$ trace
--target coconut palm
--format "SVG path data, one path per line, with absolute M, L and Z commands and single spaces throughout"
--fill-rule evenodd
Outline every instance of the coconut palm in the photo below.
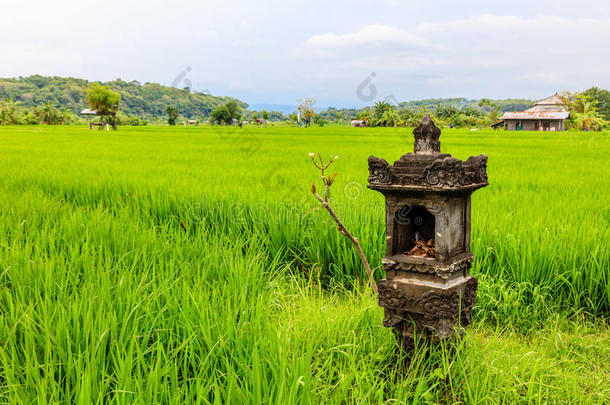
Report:
M 589 96 L 579 93 L 571 94 L 569 93 L 564 96 L 564 101 L 570 110 L 571 120 L 575 129 L 586 130 L 598 130 L 609 124 L 598 110 L 596 101 L 592 100 Z
M 375 115 L 378 117 L 382 117 L 385 112 L 391 108 L 391 106 L 388 102 L 382 101 L 378 101 L 374 106 Z
M 605 119 L 599 112 L 596 107 L 594 102 L 590 101 L 583 102 L 583 112 L 574 112 L 573 115 L 574 115 L 573 119 L 577 127 L 577 128 L 588 131 L 593 130 L 599 130 L 603 127 L 609 123 Z
M 399 119 L 398 115 L 394 112 L 392 108 L 389 108 L 389 109 L 385 111 L 383 115 L 383 119 L 385 126 L 392 127 L 396 126 L 397 123 Z
M 0 125 L 19 124 L 18 107 L 19 102 L 15 102 L 11 99 L 0 101 Z
M 72 116 L 72 112 L 69 108 L 64 106 L 59 113 L 60 124 L 69 124 Z
M 39 110 L 39 116 L 42 122 L 43 122 L 48 125 L 50 125 L 56 123 L 57 119 L 57 109 L 50 103 L 44 103 Z
M 372 126 L 387 126 L 386 121 L 384 117 L 387 111 L 391 109 L 391 105 L 387 102 L 383 101 L 378 101 L 373 107 L 373 113 L 369 121 Z

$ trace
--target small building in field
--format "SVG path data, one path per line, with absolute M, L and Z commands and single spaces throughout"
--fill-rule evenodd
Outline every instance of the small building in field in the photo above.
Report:
M 93 110 L 89 108 L 85 108 L 79 113 L 82 115 L 86 116 L 87 118 L 89 129 L 92 130 L 94 125 L 100 127 L 100 130 L 103 126 L 102 122 L 96 123 L 95 123 L 91 121 L 92 117 L 94 117 L 98 115 L 96 110 Z
M 98 114 L 97 113 L 96 110 L 93 110 L 89 108 L 85 108 L 79 113 L 82 115 L 90 116 L 94 116 Z
M 549 131 L 561 131 L 566 130 L 566 120 L 569 116 L 569 112 L 563 101 L 559 95 L 556 94 L 552 96 L 534 103 L 533 107 L 521 112 L 505 112 L 501 119 L 504 123 L 504 129 L 509 130 Z

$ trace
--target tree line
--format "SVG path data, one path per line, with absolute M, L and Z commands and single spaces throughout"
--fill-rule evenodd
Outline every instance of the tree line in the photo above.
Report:
M 230 97 L 216 97 L 201 93 L 193 92 L 189 88 L 179 89 L 152 83 L 126 82 L 120 79 L 106 83 L 92 82 L 81 79 L 34 75 L 15 79 L 0 79 L 0 124 L 40 124 L 57 125 L 86 122 L 78 113 L 87 106 L 98 111 L 100 124 L 119 125 L 145 125 L 150 121 L 160 122 L 165 121 L 170 125 L 192 119 L 219 125 L 241 124 L 247 122 L 264 125 L 267 121 L 277 121 L 306 127 L 314 124 L 322 126 L 328 123 L 348 124 L 353 118 L 373 127 L 416 126 L 426 112 L 430 114 L 438 125 L 446 127 L 485 127 L 498 122 L 503 112 L 528 109 L 532 105 L 532 101 L 520 99 L 493 100 L 489 99 L 473 100 L 462 98 L 418 100 L 398 103 L 393 100 L 383 100 L 365 108 L 339 109 L 331 107 L 317 113 L 314 98 L 300 99 L 296 112 L 287 116 L 277 111 L 248 111 L 246 103 Z M 582 92 L 564 92 L 561 97 L 571 113 L 568 122 L 568 128 L 590 130 L 606 128 L 610 119 L 610 94 L 608 90 L 593 87 Z
M 345 122 L 352 119 L 360 120 L 364 125 L 374 127 L 417 126 L 425 113 L 430 114 L 438 126 L 454 128 L 471 127 L 487 127 L 500 121 L 502 114 L 507 111 L 520 111 L 531 107 L 533 103 L 527 100 L 493 100 L 485 98 L 478 100 L 459 99 L 434 99 L 395 103 L 391 103 L 385 100 L 379 101 L 372 106 L 356 109 L 340 109 L 330 108 L 318 114 L 332 122 Z M 567 124 L 569 129 L 578 130 L 598 130 L 610 126 L 610 91 L 593 87 L 582 92 L 562 92 L 561 97 L 570 114 Z
M 594 130 L 600 130 L 610 125 L 610 91 L 593 87 L 583 92 L 565 92 L 560 95 L 564 104 L 570 112 L 570 116 L 567 122 L 568 129 L 583 130 L 589 131 Z
M 183 116 L 196 119 L 203 116 L 207 117 L 213 109 L 234 100 L 241 108 L 246 108 L 248 103 L 229 97 L 219 97 L 193 91 L 188 88 L 181 89 L 165 86 L 155 83 L 146 83 L 142 84 L 137 81 L 126 81 L 118 79 L 114 81 L 104 82 L 99 84 L 119 93 L 121 97 L 121 111 L 130 116 L 135 116 L 152 121 L 166 118 L 166 109 L 168 105 L 175 106 Z M 68 111 L 77 114 L 88 105 L 85 96 L 87 88 L 94 83 L 83 79 L 64 77 L 33 75 L 33 76 L 14 78 L 0 78 L 0 100 L 11 100 L 24 109 L 38 108 L 45 105 Z

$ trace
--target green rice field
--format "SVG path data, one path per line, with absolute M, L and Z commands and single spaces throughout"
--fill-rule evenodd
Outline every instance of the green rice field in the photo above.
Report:
M 90 131 L 84 127 L 0 127 L 0 403 L 236 404 L 367 403 L 610 403 L 610 158 L 610 135 L 606 132 L 551 133 L 445 129 L 441 137 L 442 151 L 463 159 L 486 152 L 490 185 L 472 194 L 472 229 L 473 273 L 480 281 L 472 324 L 456 349 L 441 347 L 417 354 L 407 367 L 390 330 L 382 326 L 383 313 L 370 289 L 356 252 L 310 193 L 311 183 L 320 179 L 307 154 L 339 155 L 333 167 L 339 174 L 331 190 L 331 203 L 348 228 L 360 240 L 378 279 L 383 278 L 381 263 L 385 245 L 383 195 L 366 188 L 369 154 L 392 162 L 413 149 L 411 129 L 330 127 L 319 128 L 121 127 L 118 132 Z

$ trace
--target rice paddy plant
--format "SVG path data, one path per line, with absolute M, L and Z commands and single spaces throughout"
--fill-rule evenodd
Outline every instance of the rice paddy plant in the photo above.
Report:
M 165 128 L 124 128 L 109 135 L 74 127 L 9 127 L 0 129 L 0 402 L 13 403 L 156 403 L 348 403 L 609 402 L 610 335 L 605 324 L 610 307 L 608 194 L 610 171 L 607 161 L 610 144 L 607 135 L 575 133 L 516 133 L 445 130 L 441 138 L 443 150 L 462 158 L 487 152 L 491 185 L 473 196 L 473 247 L 476 258 L 473 271 L 480 280 L 474 323 L 457 349 L 441 348 L 416 356 L 407 367 L 396 349 L 392 333 L 381 325 L 382 312 L 366 288 L 366 276 L 355 251 L 310 197 L 311 169 L 307 151 L 339 154 L 332 206 L 360 241 L 378 279 L 383 276 L 380 266 L 384 245 L 382 197 L 366 189 L 368 155 L 384 156 L 389 162 L 412 149 L 412 139 L 402 131 L 332 127 L 303 129 L 279 127 L 261 129 Z
M 319 267 L 325 283 L 351 284 L 363 274 L 357 256 L 334 232 L 328 221 L 307 198 L 308 180 L 315 175 L 306 163 L 308 158 L 304 151 L 323 148 L 343 155 L 337 164 L 341 174 L 336 180 L 333 205 L 363 242 L 364 249 L 372 264 L 379 263 L 383 249 L 383 204 L 380 196 L 366 190 L 366 155 L 373 152 L 391 160 L 410 150 L 412 138 L 393 130 L 340 128 L 314 129 L 303 134 L 291 128 L 249 129 L 245 131 L 184 128 L 179 134 L 160 127 L 145 131 L 127 130 L 118 138 L 108 138 L 74 129 L 72 133 L 39 134 L 38 129 L 5 136 L 5 150 L 15 149 L 16 153 L 2 155 L 6 161 L 2 186 L 16 193 L 33 188 L 76 205 L 102 206 L 112 211 L 126 211 L 153 226 L 170 222 L 176 226 L 187 226 L 189 233 L 199 226 L 230 233 L 264 234 L 263 242 L 287 260 L 296 255 Z M 461 157 L 485 151 L 490 156 L 489 167 L 491 186 L 475 196 L 473 204 L 473 250 L 477 256 L 475 271 L 514 283 L 527 282 L 554 290 L 554 300 L 566 308 L 584 309 L 595 314 L 607 313 L 610 307 L 609 280 L 608 225 L 610 214 L 606 206 L 609 168 L 603 164 L 608 148 L 607 136 L 598 134 L 478 133 L 446 130 L 442 138 L 444 150 Z M 256 139 L 258 147 L 251 150 L 244 145 L 248 137 Z

